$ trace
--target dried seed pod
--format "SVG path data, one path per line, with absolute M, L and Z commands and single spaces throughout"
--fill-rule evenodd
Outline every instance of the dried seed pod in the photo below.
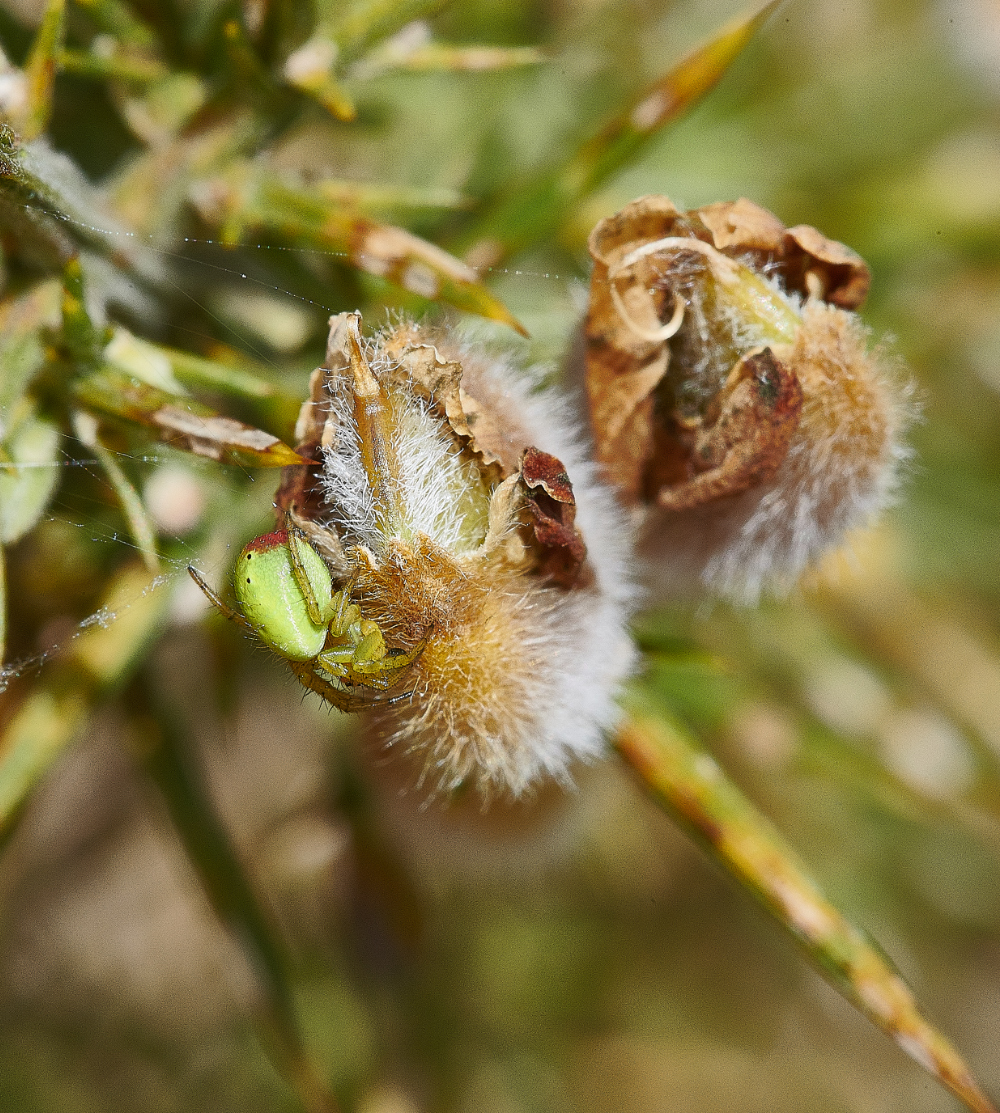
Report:
M 595 261 L 586 326 L 586 390 L 597 457 L 641 522 L 640 549 L 653 584 L 674 594 L 704 589 L 743 603 L 755 602 L 764 588 L 787 588 L 804 568 L 850 529 L 868 522 L 892 500 L 905 450 L 900 437 L 913 413 L 907 386 L 881 348 L 870 349 L 868 333 L 852 310 L 864 300 L 871 276 L 859 256 L 805 225 L 786 230 L 774 215 L 744 199 L 682 213 L 665 197 L 645 197 L 596 225 L 588 244 Z
M 462 348 L 440 333 L 405 322 L 365 342 L 355 313 L 333 317 L 325 368 L 316 370 L 297 430 L 300 454 L 322 466 L 286 468 L 278 503 L 281 514 L 290 514 L 331 569 L 337 586 L 348 585 L 365 621 L 377 623 L 392 653 L 419 652 L 386 699 L 376 701 L 367 737 L 417 757 L 429 787 L 450 790 L 472 781 L 484 792 L 522 794 L 546 775 L 565 781 L 573 758 L 592 759 L 602 752 L 604 731 L 616 720 L 615 694 L 633 665 L 634 651 L 625 627 L 635 598 L 628 575 L 630 535 L 611 493 L 596 482 L 595 469 L 566 421 L 564 403 L 550 391 L 539 391 L 505 364 Z

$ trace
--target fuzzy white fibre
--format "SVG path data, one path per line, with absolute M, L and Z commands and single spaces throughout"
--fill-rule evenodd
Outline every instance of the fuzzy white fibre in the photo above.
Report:
M 466 460 L 426 401 L 412 391 L 398 392 L 393 396 L 395 437 L 392 447 L 401 465 L 400 490 L 405 526 L 400 538 L 409 540 L 421 533 L 452 552 L 472 551 L 484 540 L 487 524 L 485 496 L 475 465 Z M 330 411 L 338 430 L 338 441 L 325 452 L 324 483 L 327 501 L 333 510 L 335 524 L 346 543 L 362 544 L 376 554 L 382 551 L 386 537 L 384 525 L 378 521 L 374 496 L 363 465 L 349 379 L 344 378 L 343 389 L 332 395 Z M 367 355 L 377 375 L 384 367 L 384 357 L 371 345 Z M 477 504 L 482 503 L 482 510 L 476 514 Z

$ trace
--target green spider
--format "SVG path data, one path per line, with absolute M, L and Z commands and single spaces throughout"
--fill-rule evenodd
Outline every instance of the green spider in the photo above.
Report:
M 257 537 L 244 547 L 234 567 L 234 589 L 243 614 L 227 606 L 192 566 L 187 571 L 216 608 L 229 619 L 247 629 L 285 660 L 302 685 L 345 712 L 358 712 L 381 702 L 392 703 L 410 693 L 383 702 L 375 695 L 355 695 L 352 689 L 359 686 L 385 693 L 424 649 L 424 641 L 411 650 L 387 649 L 380 627 L 374 622 L 362 618 L 359 606 L 350 602 L 350 584 L 335 593 L 330 572 L 322 558 L 294 526 Z M 337 687 L 327 676 L 337 679 L 344 687 Z

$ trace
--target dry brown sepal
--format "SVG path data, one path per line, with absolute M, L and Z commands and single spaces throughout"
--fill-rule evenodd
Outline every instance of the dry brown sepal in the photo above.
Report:
M 686 420 L 674 416 L 671 427 L 686 458 L 686 474 L 683 481 L 658 487 L 657 504 L 667 510 L 683 510 L 752 488 L 774 477 L 784 461 L 801 416 L 804 394 L 795 372 L 775 358 L 770 347 L 742 357 L 710 403 L 704 417 Z
M 867 266 L 853 251 L 805 225 L 786 229 L 773 214 L 744 199 L 681 213 L 665 196 L 641 198 L 596 226 L 588 242 L 594 263 L 586 326 L 586 389 L 597 459 L 643 523 L 643 549 L 658 585 L 676 593 L 701 588 L 750 604 L 766 586 L 788 586 L 807 565 L 848 530 L 871 519 L 891 498 L 905 451 L 898 439 L 911 414 L 906 390 L 880 350 L 869 350 L 868 334 L 852 311 L 862 303 L 871 280 Z
M 544 551 L 539 569 L 540 573 L 561 586 L 570 587 L 579 581 L 586 556 L 586 547 L 575 524 L 576 505 L 570 480 L 560 461 L 556 457 L 529 446 L 521 459 L 520 479 L 526 489 L 528 506 L 531 516 L 531 528 L 535 539 Z
M 313 463 L 287 469 L 277 502 L 280 515 L 291 514 L 329 565 L 338 585 L 349 583 L 365 619 L 378 623 L 391 650 L 423 649 L 390 692 L 406 698 L 378 699 L 369 738 L 417 761 L 412 780 L 439 791 L 474 783 L 482 792 L 521 795 L 547 775 L 565 781 L 573 759 L 592 759 L 602 753 L 604 730 L 616 720 L 615 693 L 632 666 L 634 653 L 626 629 L 632 595 L 625 571 L 627 535 L 610 495 L 596 484 L 584 449 L 564 424 L 559 400 L 535 390 L 507 366 L 456 344 L 447 334 L 404 322 L 369 340 L 361 340 L 357 314 L 333 317 L 325 367 L 316 370 L 297 430 L 299 455 Z
M 719 202 L 705 206 L 686 215 L 695 217 L 708 231 L 712 245 L 727 254 L 740 259 L 759 273 L 766 268 L 769 276 L 776 276 L 786 291 L 817 297 L 832 305 L 851 310 L 859 308 L 867 297 L 871 279 L 869 269 L 861 257 L 847 246 L 829 239 L 809 225 L 797 225 L 787 230 L 773 213 L 742 197 L 734 202 Z
M 516 424 L 513 413 L 497 413 L 496 401 L 484 381 L 472 387 L 479 397 L 462 388 L 464 369 L 459 352 L 451 351 L 445 338 L 407 321 L 378 338 L 376 359 L 384 362 L 379 380 L 389 379 L 388 394 L 411 393 L 421 400 L 450 432 L 457 452 L 474 462 L 480 484 L 493 490 L 486 508 L 486 532 L 481 546 L 488 551 L 519 534 L 522 544 L 506 545 L 507 554 L 517 552 L 516 563 L 536 576 L 566 588 L 592 577 L 592 571 L 583 567 L 587 550 L 575 523 L 576 503 L 571 481 L 561 461 L 525 442 L 526 432 Z M 285 468 L 276 501 L 279 517 L 292 511 L 315 540 L 310 524 L 324 518 L 323 453 L 337 446 L 337 421 L 329 412 L 330 371 L 338 368 L 343 376 L 349 368 L 345 322 L 352 314 L 331 318 L 331 332 L 325 367 L 314 370 L 310 382 L 310 398 L 303 404 L 296 430 L 298 455 L 312 463 Z M 460 500 L 470 492 L 457 492 Z

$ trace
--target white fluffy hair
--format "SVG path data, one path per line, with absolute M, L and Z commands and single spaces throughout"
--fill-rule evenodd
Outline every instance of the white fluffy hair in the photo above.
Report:
M 486 519 L 469 524 L 464 518 L 461 492 L 471 485 L 481 483 L 474 463 L 466 459 L 425 398 L 408 389 L 394 398 L 397 415 L 394 450 L 402 466 L 400 483 L 407 524 L 412 534 L 424 534 L 451 552 L 464 552 L 479 546 L 485 535 Z M 371 488 L 363 465 L 357 427 L 353 414 L 353 393 L 344 389 L 331 399 L 331 414 L 338 428 L 338 441 L 324 452 L 324 486 L 328 503 L 334 508 L 334 521 L 343 539 L 379 552 L 384 543 Z M 369 358 L 376 371 L 385 358 Z

